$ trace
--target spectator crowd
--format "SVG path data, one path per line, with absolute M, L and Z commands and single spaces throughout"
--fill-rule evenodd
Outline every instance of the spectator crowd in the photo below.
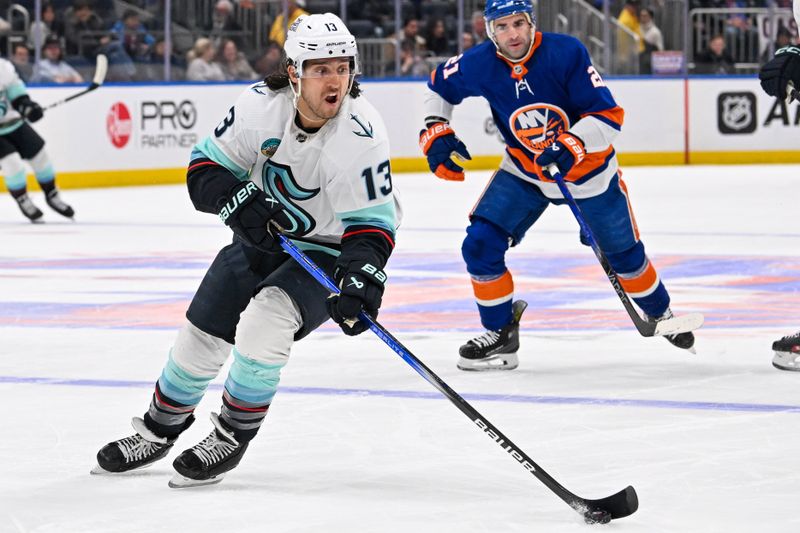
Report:
M 261 46 L 255 45 L 252 36 L 254 0 L 214 0 L 202 26 L 174 36 L 171 51 L 164 39 L 164 0 L 46 0 L 42 5 L 38 22 L 33 15 L 25 36 L 0 40 L 0 50 L 13 62 L 24 81 L 47 83 L 79 83 L 90 77 L 97 53 L 109 57 L 108 81 L 138 81 L 163 79 L 167 63 L 173 80 L 206 81 L 244 81 L 264 78 L 278 69 L 286 27 L 304 12 L 339 11 L 339 0 L 289 0 L 287 10 L 273 10 L 272 15 L 254 20 L 264 28 Z M 380 75 L 402 77 L 425 77 L 438 62 L 487 40 L 482 10 L 474 1 L 468 4 L 479 8 L 468 14 L 459 36 L 454 0 L 403 0 L 401 28 L 396 32 L 394 1 L 348 0 L 348 26 L 358 38 L 380 42 Z M 776 32 L 776 41 L 764 50 L 757 33 L 755 16 L 738 10 L 755 7 L 791 8 L 791 0 L 689 0 L 690 9 L 723 8 L 733 9 L 729 15 L 695 23 L 694 32 L 702 38 L 694 40 L 692 72 L 704 74 L 728 74 L 737 72 L 737 64 L 767 60 L 774 49 L 796 41 L 797 29 L 781 25 Z M 666 42 L 659 20 L 666 0 L 584 0 L 601 11 L 607 1 L 621 31 L 630 37 L 616 39 L 616 53 L 621 57 L 637 59 L 639 73 L 651 73 L 654 54 L 683 44 Z M 14 31 L 14 22 L 0 18 L 0 37 Z M 33 0 L 16 0 L 18 4 L 33 12 Z M 187 4 L 173 0 L 173 12 L 178 11 Z M 37 52 L 41 59 L 34 67 L 33 59 Z

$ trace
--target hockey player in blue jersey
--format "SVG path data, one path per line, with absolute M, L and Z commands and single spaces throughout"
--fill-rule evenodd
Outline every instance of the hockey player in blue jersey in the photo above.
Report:
M 519 320 L 527 304 L 522 300 L 513 301 L 513 279 L 504 262 L 508 247 L 516 245 L 549 205 L 565 202 L 556 184 L 543 169 L 556 163 L 624 288 L 651 322 L 671 318 L 670 298 L 641 242 L 612 144 L 622 127 L 624 114 L 592 63 L 585 47 L 574 37 L 537 31 L 531 0 L 488 0 L 484 15 L 489 40 L 443 63 L 432 72 L 425 101 L 425 130 L 421 131 L 420 146 L 433 173 L 444 180 L 464 180 L 464 170 L 456 161 L 471 157 L 449 124 L 453 107 L 468 97 L 482 96 L 489 102 L 494 120 L 506 143 L 506 154 L 471 215 L 462 252 L 471 279 L 484 333 L 461 346 L 458 367 L 463 370 L 513 369 L 518 366 Z M 692 351 L 695 339 L 691 331 L 666 337 L 673 345 Z

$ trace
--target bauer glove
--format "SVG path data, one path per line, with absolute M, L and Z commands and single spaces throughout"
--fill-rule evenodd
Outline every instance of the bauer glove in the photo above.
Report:
M 568 132 L 559 135 L 553 144 L 547 148 L 535 159 L 535 163 L 545 170 L 551 164 L 556 164 L 561 174 L 564 176 L 575 166 L 579 165 L 586 158 L 586 152 L 584 144 L 578 137 Z
M 383 271 L 370 263 L 362 260 L 355 260 L 343 265 L 337 265 L 334 274 L 334 279 L 341 290 L 338 295 L 332 295 L 327 299 L 326 303 L 329 314 L 347 335 L 355 336 L 369 329 L 369 325 L 357 319 L 359 313 L 363 310 L 373 318 L 377 317 L 381 303 L 387 277 Z
M 42 107 L 37 103 L 30 99 L 29 95 L 25 94 L 16 98 L 12 103 L 12 107 L 25 119 L 33 123 L 43 118 L 44 113 Z
M 274 222 L 282 228 L 293 227 L 293 222 L 286 215 L 280 202 L 269 197 L 251 181 L 245 181 L 237 184 L 230 189 L 229 194 L 220 201 L 219 214 L 221 220 L 243 241 L 250 246 L 266 252 L 280 251 L 281 247 L 273 231 L 270 222 Z
M 451 158 L 453 157 L 461 161 L 472 159 L 463 142 L 456 136 L 448 123 L 442 122 L 435 122 L 426 130 L 421 130 L 419 141 L 420 148 L 426 157 L 431 171 L 438 177 L 445 180 L 460 181 L 465 180 L 464 169 Z
M 788 94 L 788 84 L 791 82 L 796 90 L 800 91 L 800 47 L 796 46 L 786 46 L 776 51 L 775 56 L 760 69 L 759 76 L 761 85 L 765 92 L 771 96 L 780 98 L 782 101 L 792 94 Z

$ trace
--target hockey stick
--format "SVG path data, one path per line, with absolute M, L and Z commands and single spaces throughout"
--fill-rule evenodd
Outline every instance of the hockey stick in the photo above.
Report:
M 91 84 L 86 88 L 76 93 L 65 98 L 49 104 L 43 107 L 43 110 L 48 110 L 54 108 L 70 101 L 86 94 L 96 89 L 102 85 L 106 76 L 108 68 L 108 61 L 106 56 L 102 54 L 99 54 L 96 59 L 96 70 Z
M 358 318 L 368 324 L 371 330 L 429 383 L 441 393 L 486 434 L 502 448 L 526 470 L 532 474 L 560 498 L 576 511 L 582 515 L 587 523 L 607 523 L 611 520 L 629 516 L 638 509 L 638 498 L 634 488 L 630 486 L 611 496 L 596 500 L 581 498 L 566 489 L 540 467 L 526 454 L 431 370 L 425 365 L 374 319 L 362 311 Z M 338 294 L 339 289 L 326 273 L 319 268 L 312 260 L 283 235 L 278 233 L 281 246 L 290 255 L 321 284 L 333 293 Z
M 548 173 L 557 184 L 563 196 L 573 213 L 584 235 L 587 239 L 608 278 L 639 333 L 644 337 L 670 335 L 694 330 L 702 326 L 704 319 L 703 314 L 693 313 L 656 322 L 650 322 L 642 318 L 634 307 L 629 297 L 621 285 L 617 274 L 614 270 L 605 254 L 600 248 L 578 205 L 566 185 L 556 165 L 551 163 L 547 168 Z

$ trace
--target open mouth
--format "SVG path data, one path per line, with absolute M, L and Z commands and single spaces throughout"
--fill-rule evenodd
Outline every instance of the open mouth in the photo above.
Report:
M 325 101 L 330 104 L 336 104 L 338 100 L 338 95 L 334 94 L 335 95 L 329 95 L 325 97 Z

